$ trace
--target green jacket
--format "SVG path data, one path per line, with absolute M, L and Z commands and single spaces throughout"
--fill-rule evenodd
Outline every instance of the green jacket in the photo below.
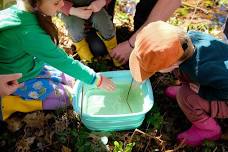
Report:
M 24 75 L 18 82 L 22 82 L 33 78 L 39 74 L 44 64 L 48 64 L 73 77 L 82 81 L 89 84 L 93 84 L 96 78 L 96 74 L 93 70 L 74 59 L 66 54 L 63 49 L 60 48 L 54 44 L 49 35 L 40 27 L 35 15 L 32 13 L 19 10 L 15 5 L 5 10 L 0 11 L 0 74 L 21 73 Z

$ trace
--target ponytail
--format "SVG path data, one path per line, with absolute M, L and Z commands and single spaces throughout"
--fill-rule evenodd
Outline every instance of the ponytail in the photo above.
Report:
M 59 44 L 58 31 L 56 26 L 52 21 L 52 17 L 50 16 L 48 16 L 44 14 L 38 10 L 37 10 L 35 11 L 34 12 L 34 13 L 36 16 L 40 26 L 48 35 L 50 35 L 51 38 L 54 43 L 58 45 Z M 33 8 L 36 8 L 37 2 L 39 0 L 28 0 L 28 1 Z
M 38 11 L 36 11 L 34 12 L 38 20 L 39 24 L 44 30 L 44 32 L 45 30 L 47 34 L 50 35 L 51 38 L 54 43 L 58 45 L 59 43 L 58 32 L 57 28 L 53 22 L 52 23 L 52 19 L 51 16 L 47 16 Z

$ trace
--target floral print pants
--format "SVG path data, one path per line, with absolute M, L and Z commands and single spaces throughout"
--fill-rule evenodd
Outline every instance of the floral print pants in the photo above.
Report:
M 42 102 L 44 111 L 45 110 L 53 110 L 59 108 L 63 106 L 66 106 L 70 104 L 72 100 L 72 90 L 74 83 L 75 79 L 71 77 L 52 67 L 47 65 L 46 64 L 38 76 L 33 79 L 24 82 L 23 86 L 17 89 L 15 93 L 12 95 L 19 96 L 25 100 L 30 100 L 27 102 L 31 102 L 33 100 L 39 100 Z

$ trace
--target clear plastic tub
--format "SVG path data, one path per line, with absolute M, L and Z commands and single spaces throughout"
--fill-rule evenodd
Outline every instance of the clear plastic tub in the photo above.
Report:
M 74 90 L 73 106 L 75 111 L 81 115 L 81 119 L 83 123 L 87 128 L 91 130 L 102 131 L 127 130 L 136 128 L 140 126 L 145 118 L 145 114 L 152 108 L 154 102 L 152 88 L 149 80 L 144 81 L 141 85 L 133 81 L 129 69 L 120 71 L 100 72 L 105 76 L 113 80 L 116 85 L 116 90 L 113 92 L 108 92 L 83 83 L 81 81 L 77 81 L 75 85 Z

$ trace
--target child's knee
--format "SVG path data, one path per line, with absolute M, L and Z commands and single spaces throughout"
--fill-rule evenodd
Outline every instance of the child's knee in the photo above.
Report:
M 73 96 L 72 98 L 72 89 L 71 87 L 66 85 L 60 84 L 48 97 L 44 100 L 42 104 L 43 110 L 55 110 L 61 108 L 67 107 L 71 104 Z
M 116 34 L 114 25 L 111 19 L 111 18 L 106 11 L 100 11 L 100 12 L 95 13 L 92 19 L 93 25 L 94 28 L 98 30 L 102 37 L 107 40 L 108 39 L 112 38 Z M 105 27 L 104 25 L 105 22 Z
M 63 83 L 68 86 L 72 88 L 73 88 L 75 83 L 75 79 L 72 77 L 64 73 L 62 73 L 62 77 L 61 75 Z

